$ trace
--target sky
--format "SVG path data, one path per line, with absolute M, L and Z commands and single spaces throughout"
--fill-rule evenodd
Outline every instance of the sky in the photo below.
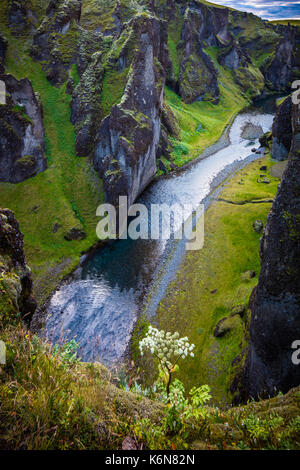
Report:
M 251 12 L 265 19 L 289 19 L 291 18 L 300 19 L 300 0 L 232 0 L 210 0 L 212 3 L 224 5 L 243 11 Z

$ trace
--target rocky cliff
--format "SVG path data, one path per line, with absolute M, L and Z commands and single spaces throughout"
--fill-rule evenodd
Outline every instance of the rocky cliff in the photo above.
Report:
M 22 317 L 28 324 L 36 308 L 36 303 L 32 295 L 32 285 L 31 272 L 26 263 L 23 247 L 23 236 L 13 213 L 8 209 L 0 209 L 0 290 L 1 294 L 0 299 L 0 326 L 2 327 L 7 324 L 10 324 Z
M 140 0 L 136 1 L 114 0 L 104 3 L 94 1 L 74 0 L 43 1 L 38 4 L 28 1 L 22 2 L 8 0 L 8 23 L 15 36 L 26 33 L 31 44 L 31 55 L 35 60 L 40 61 L 49 81 L 55 86 L 67 85 L 67 92 L 72 95 L 71 120 L 76 130 L 76 153 L 80 156 L 89 156 L 103 179 L 107 201 L 113 202 L 118 194 L 128 194 L 130 202 L 134 200 L 151 180 L 158 168 L 165 170 L 166 159 L 170 168 L 175 167 L 172 158 L 174 134 L 161 122 L 162 108 L 166 109 L 164 101 L 164 88 L 165 82 L 187 105 L 198 101 L 207 101 L 213 104 L 219 103 L 222 96 L 220 87 L 224 86 L 218 72 L 220 66 L 230 73 L 231 78 L 239 87 L 241 96 L 250 99 L 272 91 L 288 91 L 291 81 L 298 75 L 297 51 L 299 36 L 297 28 L 272 25 L 253 15 L 195 0 L 187 2 L 183 0 L 173 0 L 169 2 Z M 168 113 L 175 129 L 179 127 L 175 116 Z M 176 139 L 180 142 L 180 132 L 176 132 Z
M 6 92 L 6 104 L 0 105 L 0 181 L 4 181 L 13 183 L 17 183 L 35 175 L 40 172 L 45 170 L 47 165 L 45 155 L 44 129 L 42 115 L 42 107 L 38 95 L 35 94 L 30 81 L 26 78 L 19 81 L 15 79 L 12 75 L 1 73 L 0 78 L 5 84 Z
M 293 129 L 292 128 L 292 101 L 290 97 L 285 99 L 282 104 L 278 107 L 272 128 L 272 158 L 276 160 L 285 160 L 288 156 L 291 146 Z
M 162 111 L 166 64 L 168 57 L 166 46 L 167 36 L 167 28 L 165 23 L 147 15 L 132 19 L 132 33 L 136 39 L 135 50 L 123 96 L 120 103 L 112 107 L 110 115 L 103 120 L 96 138 L 94 161 L 95 168 L 99 170 L 103 176 L 104 184 L 107 199 L 117 205 L 118 195 L 128 195 L 128 205 L 131 205 L 156 174 L 156 157 L 161 131 L 161 121 L 160 116 Z
M 292 135 L 288 163 L 275 200 L 268 218 L 260 246 L 261 266 L 261 271 L 258 284 L 253 293 L 250 301 L 251 315 L 250 338 L 250 348 L 246 361 L 242 383 L 242 398 L 274 395 L 278 391 L 285 392 L 300 382 L 300 366 L 293 363 L 292 358 L 293 351 L 292 346 L 294 341 L 300 339 L 300 189 L 300 113 L 298 105 L 291 105 L 291 115 Z

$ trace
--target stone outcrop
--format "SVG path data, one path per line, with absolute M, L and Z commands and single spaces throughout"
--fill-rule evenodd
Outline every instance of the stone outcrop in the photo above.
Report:
M 250 347 L 241 381 L 241 393 L 240 397 L 244 400 L 250 397 L 266 396 L 273 395 L 279 391 L 286 392 L 292 387 L 300 384 L 300 366 L 293 363 L 292 358 L 293 351 L 292 346 L 294 341 L 300 339 L 300 112 L 298 106 L 292 104 L 292 128 L 293 132 L 288 164 L 279 187 L 277 195 L 268 218 L 260 246 L 261 268 L 258 286 L 254 289 L 250 301 L 251 315 L 250 338 Z
M 223 66 L 230 68 L 231 70 L 235 70 L 241 67 L 247 67 L 250 62 L 250 59 L 241 48 L 238 43 L 234 41 L 229 48 L 225 48 L 220 54 L 218 58 L 219 63 Z
M 44 129 L 42 115 L 42 108 L 38 98 L 34 92 L 31 83 L 27 78 L 19 81 L 9 74 L 1 74 L 0 79 L 5 82 L 6 90 L 6 105 L 0 105 L 0 181 L 15 183 L 22 181 L 46 169 L 46 160 L 44 152 Z
M 290 83 L 297 76 L 293 76 L 294 72 L 294 68 L 297 58 L 297 51 L 295 34 L 293 29 L 289 29 L 284 33 L 284 37 L 278 43 L 274 56 L 264 69 L 264 75 L 270 86 L 273 90 L 280 91 L 289 89 Z
M 102 65 L 102 57 L 101 53 L 94 53 L 86 69 L 83 73 L 79 84 L 73 91 L 72 95 L 71 110 L 71 122 L 74 124 L 76 132 L 76 153 L 80 156 L 88 156 L 94 149 L 95 136 L 103 116 L 101 105 L 101 98 L 102 86 L 104 75 L 104 69 Z
M 205 20 L 206 9 L 204 12 L 201 6 L 197 7 L 187 8 L 185 14 L 181 35 L 182 49 L 182 59 L 180 65 L 180 69 L 178 83 L 179 94 L 186 103 L 191 103 L 197 100 L 209 100 L 216 104 L 219 100 L 219 90 L 216 71 L 212 59 L 205 53 L 203 45 L 204 38 L 211 45 L 217 44 L 216 31 L 207 29 L 209 24 Z M 222 25 L 220 25 L 221 31 L 223 31 Z
M 287 159 L 289 153 L 292 139 L 292 121 L 291 117 L 292 109 L 292 101 L 290 97 L 285 99 L 278 109 L 273 123 L 272 130 L 272 158 L 279 161 Z
M 0 300 L 0 325 L 10 324 L 18 318 L 20 312 L 22 320 L 23 318 L 28 324 L 36 308 L 36 303 L 32 295 L 32 283 L 31 272 L 29 268 L 26 264 L 23 247 L 23 236 L 20 231 L 18 223 L 13 213 L 8 209 L 0 209 L 0 289 L 1 293 Z
M 51 1 L 48 6 L 45 17 L 33 36 L 33 43 L 31 53 L 35 60 L 43 61 L 43 65 L 47 73 L 47 77 L 52 84 L 58 85 L 64 82 L 67 78 L 70 65 L 76 62 L 79 44 L 79 35 L 78 26 L 81 14 L 81 0 L 60 0 L 58 1 Z
M 94 165 L 102 176 L 107 201 L 117 205 L 119 195 L 128 195 L 128 205 L 133 203 L 138 196 L 153 178 L 156 172 L 156 154 L 159 142 L 161 129 L 161 121 L 160 116 L 163 103 L 163 93 L 165 81 L 165 67 L 167 59 L 167 27 L 166 23 L 148 15 L 141 15 L 132 20 L 132 26 L 137 39 L 135 51 L 123 97 L 120 103 L 112 107 L 110 114 L 102 121 L 96 141 L 94 156 Z
M 13 30 L 14 32 L 18 33 L 23 31 L 27 26 L 27 13 L 26 2 L 25 2 L 18 0 L 13 0 L 10 2 L 8 15 L 9 17 L 9 25 Z

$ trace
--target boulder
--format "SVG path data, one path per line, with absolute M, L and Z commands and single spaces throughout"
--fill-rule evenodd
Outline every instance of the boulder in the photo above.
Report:
M 236 305 L 231 308 L 230 316 L 238 315 L 242 318 L 244 317 L 246 312 L 246 308 L 244 304 L 243 306 L 242 304 L 240 305 Z
M 73 228 L 67 232 L 64 236 L 65 240 L 69 241 L 78 240 L 76 241 L 86 238 L 86 233 L 81 229 L 77 228 Z
M 218 338 L 222 337 L 229 332 L 235 328 L 240 322 L 241 321 L 236 318 L 240 318 L 239 316 L 235 315 L 230 315 L 232 316 L 222 318 L 217 324 L 214 330 L 213 335 Z
M 242 129 L 241 136 L 244 139 L 252 141 L 257 139 L 261 137 L 263 134 L 263 130 L 261 126 L 260 125 L 256 125 L 249 122 L 247 124 L 246 122 Z
M 255 271 L 251 270 L 244 272 L 241 277 L 242 277 L 243 280 L 249 280 L 255 277 L 256 274 Z
M 262 231 L 264 226 L 262 221 L 260 220 L 255 220 L 253 224 L 253 228 L 255 232 L 260 232 Z

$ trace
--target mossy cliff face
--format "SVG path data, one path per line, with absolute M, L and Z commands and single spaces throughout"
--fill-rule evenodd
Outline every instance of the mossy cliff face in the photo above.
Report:
M 191 103 L 195 101 L 204 99 L 209 100 L 213 103 L 218 103 L 220 91 L 218 87 L 217 74 L 212 60 L 203 50 L 202 45 L 202 41 L 207 33 L 209 37 L 208 45 L 215 45 L 215 37 L 211 31 L 203 31 L 204 27 L 209 24 L 203 14 L 202 9 L 195 9 L 187 8 L 184 15 L 184 20 L 181 35 L 182 58 L 181 60 L 178 84 L 179 93 L 185 103 Z
M 43 61 L 45 70 L 47 71 L 47 78 L 55 85 L 63 83 L 68 77 L 68 70 L 71 64 L 75 63 L 78 52 L 79 40 L 79 25 L 81 9 L 81 0 L 75 0 L 67 1 L 61 0 L 59 1 L 50 1 L 43 19 L 33 36 L 33 43 L 31 53 L 33 57 L 37 60 Z
M 136 47 L 128 75 L 127 83 L 120 103 L 112 108 L 110 115 L 103 120 L 96 139 L 94 158 L 95 166 L 103 175 L 106 198 L 109 202 L 117 203 L 117 195 L 128 195 L 128 204 L 132 204 L 156 173 L 156 155 L 160 138 L 161 124 L 160 116 L 163 102 L 163 95 L 167 57 L 166 43 L 167 37 L 166 23 L 146 14 L 132 20 L 132 26 L 136 41 Z
M 32 295 L 32 285 L 31 272 L 29 268 L 26 264 L 23 248 L 23 237 L 13 213 L 7 209 L 0 209 L 0 310 L 0 327 L 16 322 L 20 317 L 29 322 L 36 308 L 36 303 Z
M 250 303 L 251 313 L 250 340 L 250 348 L 242 381 L 242 398 L 272 395 L 278 390 L 285 392 L 300 382 L 300 367 L 292 362 L 292 345 L 295 340 L 299 340 L 300 330 L 300 192 L 300 124 L 299 120 L 300 114 L 298 105 L 292 105 L 292 126 L 293 134 L 287 167 L 266 224 L 260 247 L 261 263 L 261 271 L 257 287 L 253 291 Z
M 273 57 L 263 68 L 263 70 L 266 80 L 270 82 L 274 90 L 280 91 L 287 88 L 292 81 L 296 77 L 294 68 L 299 60 L 296 44 L 296 29 L 291 28 L 284 32 L 284 34 L 277 45 L 275 53 Z
M 46 169 L 47 165 L 45 154 L 44 128 L 42 116 L 42 108 L 37 96 L 34 93 L 31 82 L 26 78 L 19 81 L 9 74 L 0 74 L 0 79 L 5 83 L 6 91 L 6 105 L 0 105 L 0 181 L 16 183 L 33 176 Z

